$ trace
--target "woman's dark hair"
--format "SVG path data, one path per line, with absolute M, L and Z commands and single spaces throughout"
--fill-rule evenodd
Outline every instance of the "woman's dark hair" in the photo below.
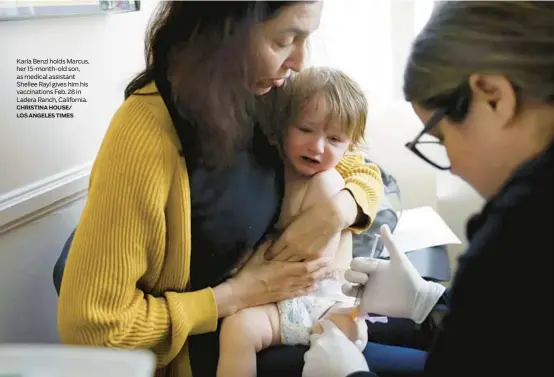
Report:
M 252 27 L 276 16 L 281 8 L 293 2 L 271 1 L 162 1 L 148 26 L 145 46 L 146 68 L 131 81 L 125 90 L 125 99 L 154 80 L 167 80 L 170 85 L 174 104 L 182 116 L 186 117 L 196 131 L 195 149 L 204 165 L 211 167 L 217 167 L 231 160 L 236 151 L 244 147 L 250 137 L 255 119 L 254 115 L 255 97 L 248 88 L 249 55 L 257 53 L 249 50 Z
M 510 1 L 441 1 L 436 4 L 430 19 L 414 42 L 404 74 L 404 94 L 407 101 L 416 103 L 430 110 L 455 107 L 451 118 L 462 121 L 466 114 L 470 92 L 467 79 L 474 73 L 503 75 L 510 80 L 520 100 L 530 99 L 554 103 L 554 2 Z

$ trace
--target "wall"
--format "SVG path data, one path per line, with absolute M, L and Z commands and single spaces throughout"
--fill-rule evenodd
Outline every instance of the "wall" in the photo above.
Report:
M 65 241 L 75 226 L 84 205 L 84 199 L 80 199 L 63 208 L 59 208 L 54 212 L 33 222 L 15 229 L 5 234 L 0 237 L 0 342 L 57 342 L 58 338 L 56 322 L 56 315 L 57 295 L 52 282 L 52 270 L 58 256 Z
M 66 193 L 57 194 L 52 186 L 60 186 L 62 182 L 71 181 L 80 188 L 86 187 L 87 174 L 111 117 L 123 99 L 123 89 L 128 79 L 142 67 L 144 26 L 155 2 L 144 2 L 143 9 L 139 12 L 121 14 L 6 22 L 0 23 L 0 43 L 3 47 L 0 62 L 0 81 L 3 87 L 0 97 L 1 124 L 0 131 L 0 177 L 0 227 L 35 208 L 28 208 L 31 204 L 28 199 L 24 209 L 18 210 L 17 205 L 22 195 L 33 196 L 34 201 L 41 201 L 34 207 L 41 208 L 47 196 L 57 200 Z M 17 58 L 42 59 L 89 59 L 90 65 L 80 65 L 77 80 L 89 84 L 81 90 L 88 103 L 73 104 L 74 119 L 26 119 L 16 118 L 16 73 L 16 62 Z
M 457 257 L 464 251 L 467 246 L 466 231 L 466 223 L 468 219 L 472 214 L 477 213 L 484 204 L 484 200 L 479 196 L 475 190 L 459 178 L 447 172 L 441 172 L 437 177 L 437 209 L 439 213 L 455 233 L 464 243 L 460 245 L 449 245 L 450 261 L 454 273 L 457 266 Z
M 6 22 L 0 23 L 0 43 L 2 50 L 0 57 L 0 82 L 4 88 L 0 93 L 0 342 L 57 342 L 56 317 L 57 298 L 52 282 L 52 268 L 66 239 L 74 228 L 83 207 L 90 167 L 112 115 L 123 99 L 123 90 L 130 77 L 143 67 L 143 37 L 147 21 L 157 1 L 142 2 L 142 9 L 138 12 L 121 14 Z M 90 85 L 84 93 L 89 103 L 75 105 L 74 119 L 16 119 L 16 58 L 56 58 L 89 59 L 90 66 L 81 66 L 80 81 L 85 81 Z

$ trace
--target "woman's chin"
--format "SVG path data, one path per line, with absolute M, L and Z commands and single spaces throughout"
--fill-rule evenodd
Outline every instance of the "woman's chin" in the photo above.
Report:
M 272 90 L 270 89 L 274 88 L 272 86 L 266 87 L 268 86 L 261 87 L 263 86 L 259 86 L 255 85 L 251 90 L 254 95 L 261 96 L 266 94 Z

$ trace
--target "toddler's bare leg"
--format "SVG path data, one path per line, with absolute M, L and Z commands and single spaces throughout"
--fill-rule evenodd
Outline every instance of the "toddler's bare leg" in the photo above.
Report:
M 217 371 L 217 377 L 233 377 L 237 376 L 252 377 L 256 377 L 256 353 L 266 348 L 280 343 L 280 335 L 279 316 L 276 304 L 270 304 L 261 306 L 244 309 L 231 316 L 225 318 L 222 324 L 220 335 L 220 353 Z

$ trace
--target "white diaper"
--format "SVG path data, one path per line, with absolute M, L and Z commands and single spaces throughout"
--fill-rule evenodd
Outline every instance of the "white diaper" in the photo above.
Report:
M 311 330 L 313 326 L 317 321 L 336 301 L 312 296 L 302 296 L 296 298 L 285 300 L 278 303 L 278 310 L 280 315 L 281 337 L 282 344 L 287 345 L 309 345 L 309 338 L 311 334 Z
M 309 295 L 281 301 L 277 303 L 280 318 L 281 336 L 281 341 L 283 345 L 309 345 L 309 338 L 311 334 L 311 330 L 313 326 L 329 308 L 338 303 L 345 303 L 351 300 L 340 292 L 340 284 L 335 279 L 328 279 L 321 282 L 316 292 Z

